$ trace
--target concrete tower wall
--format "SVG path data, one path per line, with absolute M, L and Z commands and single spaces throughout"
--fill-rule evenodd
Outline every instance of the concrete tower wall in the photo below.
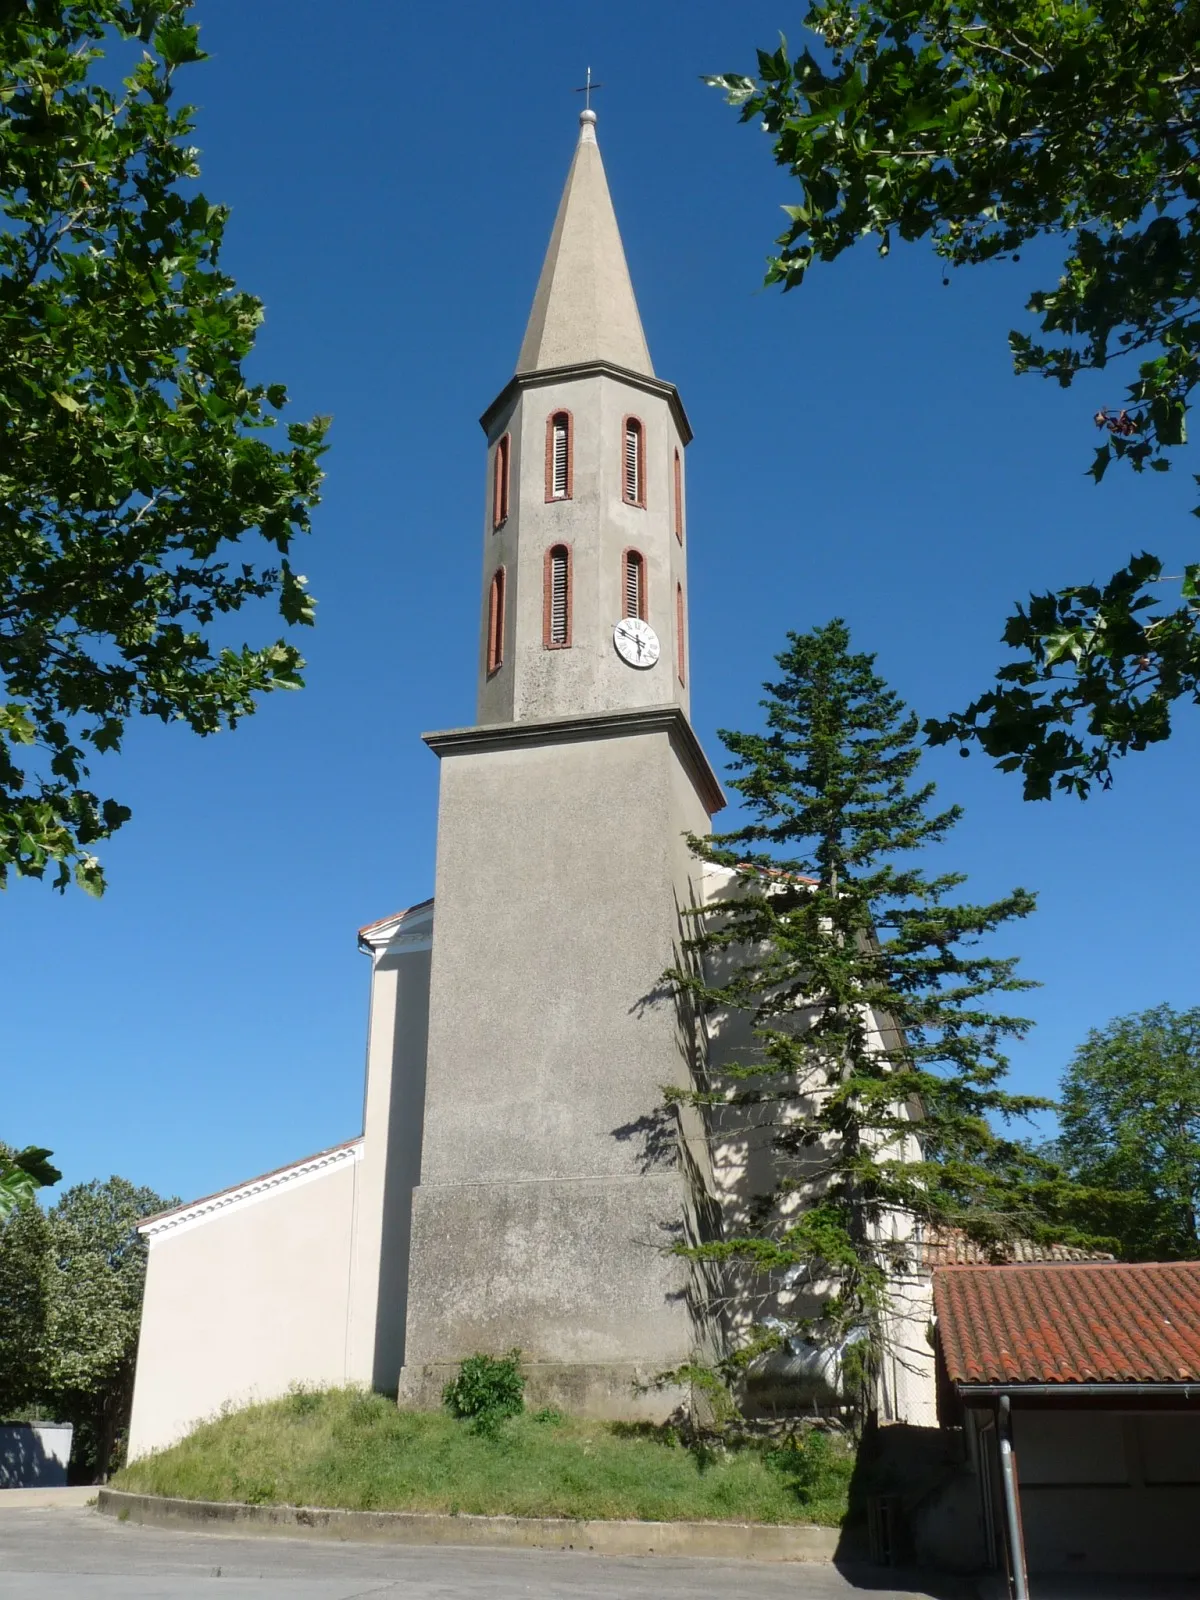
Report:
M 687 720 L 685 529 L 677 536 L 674 471 L 691 434 L 674 388 L 653 377 L 594 135 L 594 115 L 587 111 L 514 378 L 482 419 L 488 442 L 477 726 L 425 737 L 442 760 L 421 1175 L 413 1200 L 406 1347 L 400 1398 L 428 1405 L 464 1356 L 521 1348 L 537 1398 L 598 1415 L 666 1414 L 678 1396 L 636 1390 L 706 1342 L 706 1294 L 672 1246 L 706 1226 L 707 1144 L 695 1131 L 683 1149 L 662 1104 L 662 1085 L 688 1082 L 694 1038 L 663 975 L 679 960 L 684 908 L 698 899 L 699 873 L 684 836 L 704 833 L 723 798 Z M 618 656 L 612 630 L 623 615 L 623 555 L 632 548 L 645 561 L 645 617 L 661 642 L 658 663 L 642 670 Z M 560 543 L 571 551 L 570 647 L 545 636 L 546 554 Z M 547 482 L 547 422 L 558 411 L 571 416 L 570 492 L 555 499 Z M 642 424 L 642 504 L 626 503 L 621 466 L 627 417 Z M 498 664 L 489 648 L 492 579 L 505 569 L 504 647 Z M 507 516 L 494 505 L 497 451 L 508 438 Z
M 688 432 L 670 386 L 652 382 L 641 386 L 609 369 L 584 368 L 524 381 L 512 399 L 490 423 L 479 649 L 478 721 L 490 723 L 675 703 L 688 712 L 686 529 L 682 540 L 675 532 L 675 456 L 679 454 L 681 483 Z M 623 555 L 628 548 L 639 551 L 646 561 L 647 619 L 658 636 L 662 651 L 655 667 L 631 670 L 614 649 L 613 627 L 623 615 Z M 543 638 L 547 551 L 560 543 L 569 549 L 571 562 L 571 647 L 547 649 Z M 571 498 L 548 501 L 545 488 L 548 421 L 563 410 L 571 416 L 572 446 Z M 625 419 L 632 414 L 644 425 L 646 505 L 626 505 L 622 495 L 622 459 Z M 489 595 L 492 575 L 501 566 L 506 574 L 505 652 L 500 670 L 488 672 Z M 500 529 L 493 529 L 494 459 L 503 437 L 509 437 L 511 486 L 509 516 Z M 680 674 L 679 590 L 682 594 L 682 678 Z
M 630 1382 L 686 1358 L 696 1343 L 685 1264 L 664 1251 L 687 1227 L 688 1193 L 673 1143 L 662 1142 L 655 1118 L 663 1084 L 687 1073 L 675 1003 L 660 979 L 678 955 L 679 903 L 692 897 L 692 863 L 677 845 L 686 829 L 706 829 L 709 817 L 665 726 L 602 737 L 589 733 L 551 743 L 524 742 L 514 729 L 506 746 L 474 751 L 443 747 L 428 1077 L 421 1184 L 415 1195 L 404 1395 L 430 1401 L 454 1364 L 476 1349 L 522 1348 L 538 1391 L 572 1407 L 621 1415 L 637 1409 Z

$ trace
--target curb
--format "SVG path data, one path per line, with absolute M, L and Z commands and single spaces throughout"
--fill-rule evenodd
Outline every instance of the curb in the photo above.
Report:
M 183 1500 L 100 1488 L 97 1507 L 101 1513 L 145 1525 L 216 1532 L 417 1544 L 582 1550 L 613 1556 L 727 1557 L 776 1562 L 830 1562 L 841 1539 L 840 1530 L 806 1525 L 544 1519 L 429 1513 L 383 1512 Z

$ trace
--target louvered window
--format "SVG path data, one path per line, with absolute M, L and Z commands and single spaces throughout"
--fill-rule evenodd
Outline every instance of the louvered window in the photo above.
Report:
M 547 552 L 545 567 L 544 641 L 547 648 L 565 648 L 571 644 L 571 592 L 570 549 L 564 545 L 555 545 Z
M 505 574 L 504 568 L 498 568 L 494 575 L 489 590 L 487 655 L 487 669 L 489 676 L 498 671 L 502 665 L 504 652 Z
M 509 514 L 510 454 L 510 436 L 506 433 L 497 444 L 494 459 L 493 505 L 493 529 L 498 529 L 506 521 Z
M 572 495 L 572 420 L 569 412 L 558 412 L 549 417 L 547 431 L 546 500 L 570 499 Z
M 644 440 L 642 423 L 634 417 L 625 420 L 623 464 L 623 497 L 626 503 L 640 506 L 644 504 Z
M 637 551 L 630 550 L 625 552 L 623 559 L 623 604 L 625 617 L 646 619 L 646 599 L 645 566 L 643 556 Z
M 680 453 L 677 448 L 674 453 L 673 469 L 674 473 L 674 513 L 675 533 L 681 544 L 683 540 L 683 511 L 682 466 Z
M 676 631 L 677 653 L 677 672 L 679 681 L 681 685 L 685 683 L 685 664 L 686 654 L 685 650 L 684 601 L 682 585 L 677 583 L 676 598 Z

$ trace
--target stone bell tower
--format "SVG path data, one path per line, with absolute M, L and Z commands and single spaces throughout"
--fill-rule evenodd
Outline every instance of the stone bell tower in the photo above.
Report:
M 682 908 L 699 900 L 699 872 L 684 835 L 704 833 L 724 798 L 689 724 L 684 453 L 692 435 L 675 387 L 654 376 L 596 140 L 594 111 L 586 111 L 514 375 L 481 419 L 488 440 L 477 724 L 424 737 L 441 762 L 427 1068 L 419 1185 L 414 1191 L 402 1398 L 430 1404 L 457 1363 L 473 1351 L 521 1347 L 535 1396 L 574 1410 L 621 1417 L 664 1408 L 662 1396 L 637 1397 L 634 1384 L 686 1358 L 705 1338 L 694 1314 L 688 1267 L 668 1247 L 694 1230 L 704 1155 L 681 1162 L 676 1140 L 655 1137 L 663 1084 L 686 1081 L 691 1044 L 661 975 L 677 958 Z

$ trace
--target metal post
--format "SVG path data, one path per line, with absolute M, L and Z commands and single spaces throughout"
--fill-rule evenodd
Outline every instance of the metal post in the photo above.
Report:
M 1000 1397 L 998 1406 L 997 1429 L 1000 1453 L 1001 1471 L 1014 1589 L 1014 1600 L 1029 1600 L 1029 1594 L 1020 1511 L 1016 1459 L 1011 1440 L 1011 1415 L 1010 1398 L 1007 1394 Z

